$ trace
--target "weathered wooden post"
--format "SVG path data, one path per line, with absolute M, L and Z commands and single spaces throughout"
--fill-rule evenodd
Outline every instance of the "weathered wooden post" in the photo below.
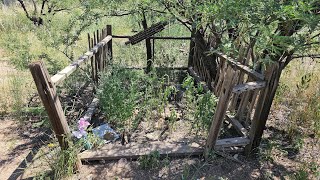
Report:
M 150 72 L 151 71 L 152 61 L 153 60 L 152 53 L 152 47 L 150 38 L 148 38 L 144 41 L 146 41 L 146 45 L 147 57 L 147 62 L 146 73 Z M 146 30 L 148 29 L 148 27 L 146 19 L 144 11 L 143 13 L 143 18 L 144 20 L 142 21 L 142 25 L 145 31 Z
M 46 68 L 45 67 L 43 62 L 39 61 L 40 62 L 35 62 L 29 65 L 29 68 L 33 77 L 35 83 L 40 97 L 48 114 L 49 119 L 55 134 L 57 138 L 62 149 L 66 149 L 67 148 L 67 144 L 65 141 L 66 136 L 71 133 L 65 117 L 59 98 L 57 94 L 55 85 L 51 82 L 50 76 Z
M 30 70 L 37 88 L 39 95 L 48 114 L 49 120 L 55 134 L 59 142 L 61 149 L 64 150 L 68 148 L 67 136 L 70 135 L 70 130 L 65 117 L 64 112 L 61 105 L 55 86 L 51 80 L 50 76 L 43 62 L 39 61 L 40 62 L 35 62 L 29 65 Z M 80 168 L 81 162 L 77 161 L 75 168 L 77 171 Z
M 112 38 L 107 44 L 107 49 L 109 60 L 108 64 L 112 64 L 113 60 L 113 53 L 112 42 Z M 112 36 L 112 27 L 111 25 L 107 25 L 107 37 L 108 35 Z

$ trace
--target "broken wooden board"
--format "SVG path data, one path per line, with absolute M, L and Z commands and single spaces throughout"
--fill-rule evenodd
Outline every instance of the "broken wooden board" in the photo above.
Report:
M 221 139 L 217 140 L 215 145 L 214 148 L 216 150 L 223 150 L 225 148 L 229 148 L 235 146 L 244 146 L 250 143 L 250 139 L 246 137 L 234 137 L 236 138 Z
M 252 90 L 264 88 L 266 86 L 266 82 L 264 81 L 256 81 L 252 82 L 249 82 L 242 84 L 237 85 L 233 88 L 232 92 L 235 93 L 240 94 L 240 93 Z
M 106 160 L 117 160 L 122 158 L 131 159 L 138 159 L 140 156 L 147 155 L 155 151 L 159 152 L 160 156 L 165 157 L 183 157 L 201 155 L 203 154 L 203 150 L 202 146 L 196 143 L 187 144 L 177 143 L 172 143 L 156 141 L 151 142 L 139 143 L 134 142 L 124 145 L 119 144 L 121 143 L 113 144 L 108 144 L 104 145 L 101 149 L 93 150 L 87 150 L 79 154 L 80 159 L 83 161 Z
M 189 75 L 193 77 L 196 82 L 196 84 L 199 84 L 197 85 L 201 84 L 203 88 L 204 92 L 208 92 L 209 90 L 208 86 L 207 85 L 204 81 L 202 81 L 201 77 L 194 71 L 193 67 L 189 67 L 188 70 Z
M 234 126 L 237 132 L 241 134 L 241 135 L 246 137 L 248 136 L 248 132 L 240 122 L 232 116 L 230 115 L 226 115 L 226 119 Z
M 204 152 L 203 143 L 195 143 L 195 142 L 187 144 L 185 143 L 173 143 L 157 141 L 151 141 L 142 143 L 132 142 L 125 145 L 121 145 L 120 143 L 112 144 L 105 144 L 102 148 L 98 149 L 87 150 L 79 154 L 80 159 L 85 162 L 101 160 L 118 160 L 122 158 L 130 159 L 134 160 L 139 158 L 140 156 L 147 155 L 155 151 L 159 152 L 161 157 L 180 157 L 201 156 Z M 217 140 L 214 149 L 225 152 L 239 152 L 243 151 L 243 148 L 239 148 L 235 146 L 242 146 L 246 145 L 250 142 L 248 138 L 242 137 L 237 137 L 235 138 L 221 139 Z
M 130 37 L 129 36 L 129 41 L 124 44 L 129 44 L 133 45 L 138 43 L 149 38 L 159 32 L 163 30 L 168 23 L 166 22 L 160 22 L 156 24 L 155 24 L 148 28 L 143 31 L 140 32 Z

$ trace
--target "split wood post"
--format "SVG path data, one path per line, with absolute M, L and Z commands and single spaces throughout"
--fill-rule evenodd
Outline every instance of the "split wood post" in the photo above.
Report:
M 40 61 L 41 62 L 36 62 L 29 65 L 29 68 L 33 77 L 35 83 L 40 97 L 48 114 L 50 122 L 52 126 L 56 136 L 62 149 L 66 149 L 68 145 L 65 139 L 68 134 L 70 134 L 70 130 L 65 117 L 58 95 L 56 91 L 56 88 L 52 82 L 48 72 L 44 65 L 44 63 Z
M 147 38 L 146 40 L 146 44 L 147 58 L 147 62 L 146 73 L 149 73 L 151 71 L 152 61 L 153 60 L 152 53 L 152 47 L 150 38 Z M 146 20 L 145 14 L 143 11 L 143 16 L 144 20 L 142 21 L 142 25 L 144 29 L 144 30 L 148 29 L 147 21 Z
M 37 88 L 39 95 L 42 101 L 47 113 L 52 127 L 60 145 L 61 149 L 64 150 L 68 148 L 68 143 L 66 140 L 67 136 L 70 135 L 70 130 L 65 117 L 56 89 L 55 85 L 52 82 L 49 74 L 43 62 L 39 61 L 40 62 L 35 62 L 29 65 L 30 70 Z M 75 166 L 75 171 L 79 171 L 81 164 L 80 159 L 77 159 Z
M 252 122 L 249 134 L 250 142 L 246 147 L 244 152 L 248 155 L 255 151 L 256 149 L 260 144 L 265 127 L 275 94 L 276 91 L 278 86 L 281 74 L 281 70 L 280 65 L 276 62 L 269 66 L 265 74 L 266 74 L 265 77 L 267 82 L 266 86 L 260 93 Z
M 230 66 L 232 65 L 228 65 L 226 72 L 225 79 L 222 88 L 222 90 L 219 96 L 219 99 L 215 114 L 213 118 L 208 137 L 206 143 L 206 145 L 204 153 L 205 158 L 207 159 L 211 150 L 212 150 L 218 138 L 220 131 L 222 125 L 224 120 L 232 92 L 232 91 L 234 84 L 234 78 L 235 80 L 233 67 Z
M 107 46 L 108 58 L 106 58 L 110 61 L 107 63 L 107 65 L 112 64 L 113 58 L 113 53 L 112 42 L 112 38 L 107 44 Z M 107 25 L 106 29 L 107 33 L 107 37 L 108 35 L 112 36 L 112 27 L 111 25 Z

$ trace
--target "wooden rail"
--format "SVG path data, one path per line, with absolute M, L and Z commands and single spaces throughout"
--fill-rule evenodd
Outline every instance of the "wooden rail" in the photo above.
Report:
M 94 149 L 85 151 L 79 154 L 82 161 L 86 162 L 100 160 L 118 160 L 124 158 L 134 160 L 139 158 L 140 156 L 147 155 L 155 151 L 159 153 L 161 157 L 183 157 L 198 156 L 202 156 L 204 152 L 203 142 L 196 143 L 196 142 L 191 143 L 187 144 L 183 143 L 174 143 L 155 141 L 150 142 L 140 143 L 132 142 L 126 145 L 116 144 L 107 144 L 99 149 Z M 237 137 L 235 138 L 221 139 L 216 142 L 215 149 L 218 150 L 232 152 L 234 151 L 239 152 L 239 149 L 234 147 L 248 145 L 250 141 L 247 137 Z
M 87 52 L 76 61 L 72 63 L 59 72 L 53 76 L 51 78 L 52 83 L 53 83 L 56 85 L 60 84 L 62 82 L 75 71 L 82 65 L 86 63 L 90 58 L 94 56 L 94 54 L 98 52 L 98 49 L 102 47 L 112 40 L 112 36 L 108 36 L 101 41 L 101 42 L 94 46 L 91 50 Z
M 168 36 L 164 37 L 156 36 L 152 36 L 148 38 L 150 39 L 154 39 L 169 40 L 190 40 L 193 38 L 189 37 L 172 37 Z M 122 35 L 112 35 L 113 39 L 119 38 L 120 39 L 127 39 L 131 37 L 132 36 Z
M 67 149 L 69 145 L 67 139 L 70 135 L 70 130 L 56 89 L 56 85 L 61 83 L 81 66 L 85 64 L 89 59 L 93 60 L 94 57 L 96 61 L 94 64 L 95 66 L 99 64 L 98 69 L 95 69 L 95 71 L 102 71 L 106 67 L 105 63 L 106 58 L 112 59 L 112 41 L 111 26 L 108 25 L 105 29 L 101 31 L 101 35 L 97 30 L 97 38 L 95 38 L 95 41 L 102 39 L 99 43 L 95 44 L 92 48 L 77 60 L 50 78 L 50 76 L 43 62 L 35 62 L 30 64 L 29 67 L 38 91 L 39 95 L 48 114 L 49 119 L 52 126 L 55 134 L 57 138 L 62 149 Z M 89 107 L 85 115 L 90 121 L 93 114 L 98 103 L 98 99 L 94 99 Z M 80 169 L 81 162 L 77 161 L 75 165 L 75 169 L 78 170 Z M 90 38 L 90 45 L 93 44 Z M 109 47 L 104 47 L 107 45 Z
M 254 70 L 247 66 L 242 64 L 234 59 L 230 57 L 229 57 L 226 55 L 218 52 L 218 53 L 215 54 L 220 57 L 221 57 L 221 59 L 225 60 L 233 65 L 238 69 L 241 71 L 245 72 L 247 74 L 253 78 L 259 81 L 263 81 L 265 79 L 263 75 Z

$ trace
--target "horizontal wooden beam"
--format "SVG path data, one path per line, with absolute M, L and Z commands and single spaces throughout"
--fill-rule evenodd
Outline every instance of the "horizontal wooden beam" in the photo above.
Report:
M 237 85 L 233 88 L 232 92 L 235 93 L 240 94 L 240 93 L 252 90 L 264 88 L 266 86 L 266 82 L 264 81 L 257 81 L 253 82 L 249 82 L 242 84 Z
M 227 56 L 227 55 L 217 52 L 218 53 L 214 53 L 222 59 L 225 60 L 233 65 L 238 69 L 244 72 L 250 76 L 251 77 L 257 80 L 262 81 L 265 79 L 264 75 L 261 74 L 247 66 L 242 64 L 234 59 L 230 57 Z
M 244 128 L 244 126 L 236 119 L 232 116 L 230 115 L 226 115 L 226 119 L 234 126 L 238 133 L 243 136 L 246 137 L 248 136 L 248 132 L 246 128 Z
M 75 71 L 82 65 L 88 61 L 95 53 L 97 53 L 99 48 L 107 44 L 112 38 L 112 36 L 108 36 L 96 45 L 89 51 L 87 52 L 77 60 L 69 65 L 59 72 L 53 76 L 51 77 L 51 81 L 56 85 L 58 85 Z
M 160 156 L 165 157 L 184 157 L 192 155 L 203 155 L 203 148 L 199 144 L 195 143 L 190 144 L 178 143 L 177 144 L 165 142 L 155 141 L 150 142 L 140 143 L 132 142 L 123 146 L 119 143 L 115 144 L 108 144 L 104 145 L 101 149 L 93 150 L 87 150 L 79 154 L 82 161 L 106 160 L 117 160 L 122 158 L 131 159 L 138 159 L 140 156 L 147 155 L 155 151 L 159 152 Z
M 190 37 L 165 37 L 153 36 L 155 37 L 150 37 L 147 39 L 155 39 L 170 40 L 189 40 L 193 39 Z M 132 36 L 124 35 L 113 35 L 112 38 L 117 39 L 115 38 L 123 39 L 127 39 L 131 37 Z
M 194 142 L 189 144 L 181 143 L 173 143 L 157 141 L 151 141 L 142 143 L 132 142 L 128 144 L 124 145 L 117 143 L 106 144 L 99 149 L 93 149 L 84 151 L 79 154 L 80 159 L 85 162 L 91 161 L 104 160 L 110 161 L 111 160 L 118 160 L 122 158 L 130 159 L 134 160 L 139 158 L 140 156 L 147 155 L 155 151 L 159 152 L 161 157 L 180 157 L 201 156 L 204 152 L 203 143 L 198 143 Z M 249 139 L 242 137 L 236 137 L 238 138 L 221 139 L 216 141 L 215 150 L 221 150 L 225 152 L 238 152 L 243 151 L 243 148 L 239 148 L 235 146 L 243 146 L 249 144 Z

